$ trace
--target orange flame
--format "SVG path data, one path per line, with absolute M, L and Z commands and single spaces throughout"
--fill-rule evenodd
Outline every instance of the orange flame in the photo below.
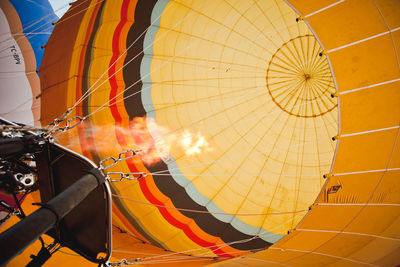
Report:
M 150 165 L 154 164 L 158 162 L 163 158 L 167 158 L 171 147 L 171 143 L 167 142 L 163 137 L 169 133 L 167 128 L 157 125 L 154 119 L 150 118 L 147 119 L 143 117 L 137 117 L 132 120 L 129 132 L 133 137 L 134 141 L 134 146 L 141 151 L 139 155 L 142 161 L 147 164 Z M 119 130 L 126 131 L 125 127 L 124 129 L 116 129 Z
M 190 155 L 199 154 L 203 151 L 210 151 L 211 149 L 209 145 L 204 136 L 203 137 L 200 133 L 194 134 L 187 130 L 186 129 L 183 133 L 182 138 L 180 143 L 184 150 L 186 155 Z
M 150 165 L 155 164 L 169 157 L 171 149 L 176 148 L 182 149 L 187 156 L 198 154 L 205 152 L 212 151 L 211 147 L 204 136 L 200 132 L 194 133 L 187 129 L 183 131 L 173 132 L 163 126 L 158 125 L 153 118 L 137 117 L 130 122 L 129 127 L 124 127 L 107 124 L 103 125 L 92 125 L 86 129 L 86 139 L 93 139 L 96 146 L 96 150 L 105 155 L 117 156 L 120 150 L 130 149 L 140 150 L 139 156 L 143 163 Z M 67 146 L 72 148 L 79 145 L 78 136 L 70 133 Z M 122 138 L 128 143 L 126 147 L 120 147 L 113 143 L 116 138 Z M 91 151 L 83 151 L 84 153 Z

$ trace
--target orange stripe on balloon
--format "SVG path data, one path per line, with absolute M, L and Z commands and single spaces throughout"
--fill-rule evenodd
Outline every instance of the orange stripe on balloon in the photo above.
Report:
M 139 239 L 143 241 L 150 242 L 145 238 L 138 232 L 136 230 L 130 223 L 126 218 L 119 210 L 116 206 L 117 205 L 113 204 L 113 214 L 118 217 L 118 218 L 129 231 L 129 232 L 135 236 Z

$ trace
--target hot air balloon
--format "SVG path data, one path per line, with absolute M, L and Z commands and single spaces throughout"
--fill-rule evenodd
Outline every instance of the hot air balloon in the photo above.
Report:
M 185 1 L 181 0 L 111 1 L 76 1 L 57 24 L 46 46 L 40 73 L 42 103 L 40 117 L 42 125 L 53 123 L 62 127 L 52 133 L 59 143 L 105 167 L 113 196 L 113 256 L 108 265 L 149 264 L 283 266 L 352 266 L 356 265 L 393 266 L 399 263 L 399 190 L 400 146 L 398 142 L 400 127 L 399 3 L 395 0 L 327 0 L 315 2 L 296 0 Z M 136 151 L 134 156 L 126 156 L 125 151 Z
M 0 116 L 19 123 L 40 126 L 40 84 L 39 77 L 36 71 L 40 66 L 44 51 L 42 46 L 46 44 L 54 27 L 52 23 L 57 21 L 58 19 L 48 1 L 37 1 L 33 2 L 21 1 L 11 1 L 5 0 L 0 3 L 1 30 L 0 37 L 0 78 L 1 82 L 0 91 Z M 0 192 L 0 200 L 5 200 L 13 206 L 15 203 L 14 199 Z M 9 217 L 9 213 L 4 207 L 0 208 L 2 221 Z M 69 5 L 65 0 L 63 5 L 57 7 L 58 12 L 66 11 Z
M 49 1 L 10 1 L 6 0 L 1 2 L 1 79 L 2 83 L 1 90 L 1 116 L 8 119 L 31 125 L 39 125 L 40 115 L 40 84 L 38 75 L 36 72 L 40 66 L 44 50 L 42 46 L 46 44 L 54 27 L 53 23 L 57 22 L 58 18 Z M 57 13 L 68 10 L 68 1 L 59 1 L 61 5 L 56 9 Z

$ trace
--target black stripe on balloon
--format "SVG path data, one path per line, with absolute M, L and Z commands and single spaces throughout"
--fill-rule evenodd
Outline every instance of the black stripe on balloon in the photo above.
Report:
M 142 117 L 146 115 L 141 99 L 141 93 L 135 94 L 141 90 L 142 86 L 140 71 L 140 67 L 143 56 L 143 46 L 144 34 L 128 51 L 125 63 L 137 56 L 131 63 L 124 67 L 124 79 L 126 87 L 133 86 L 124 92 L 124 96 L 131 96 L 124 100 L 126 110 L 131 120 L 136 117 Z M 163 194 L 170 198 L 175 207 L 208 212 L 206 208 L 193 201 L 190 196 L 186 193 L 185 189 L 175 182 L 171 175 L 164 175 L 169 174 L 167 166 L 163 161 L 155 165 L 146 166 L 151 173 L 162 171 L 163 176 L 152 175 L 156 185 Z M 180 211 L 183 215 L 194 220 L 200 228 L 211 235 L 220 237 L 226 243 L 249 239 L 253 237 L 237 230 L 229 223 L 222 222 L 209 213 L 202 214 L 190 212 Z M 144 0 L 138 2 L 135 13 L 135 24 L 130 28 L 127 39 L 127 47 L 135 41 L 143 31 L 145 31 L 150 25 L 150 17 L 156 0 Z M 272 244 L 259 238 L 255 238 L 247 242 L 232 244 L 230 246 L 240 250 L 252 250 L 269 247 Z
M 145 34 L 143 34 L 151 24 L 151 14 L 155 4 L 156 4 L 157 0 L 139 0 L 136 6 L 135 15 L 135 20 L 128 33 L 126 47 L 131 47 L 127 51 L 127 55 L 125 59 L 124 65 L 131 62 L 123 68 L 123 75 L 127 90 L 124 91 L 124 105 L 131 121 L 134 117 L 143 117 L 147 114 L 141 102 L 141 96 L 140 92 L 143 84 L 141 80 L 140 69 L 142 59 L 144 55 L 143 46 Z

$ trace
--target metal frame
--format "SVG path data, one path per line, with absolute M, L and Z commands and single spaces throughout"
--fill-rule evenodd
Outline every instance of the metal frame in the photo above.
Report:
M 105 190 L 106 200 L 108 207 L 107 212 L 108 210 L 108 228 L 107 245 L 108 243 L 107 250 L 107 254 L 104 260 L 106 262 L 108 262 L 111 257 L 112 253 L 112 196 L 108 178 L 106 181 L 103 185 Z M 53 141 L 50 141 L 53 145 L 61 149 L 66 151 L 71 154 L 83 160 L 94 168 L 100 168 L 95 163 L 86 157 L 61 145 Z M 0 121 L 1 120 L 11 125 L 19 126 L 17 124 L 6 119 L 2 117 L 0 117 Z M 26 131 L 33 135 L 38 135 L 38 134 L 32 131 Z M 101 173 L 105 176 L 103 172 Z

